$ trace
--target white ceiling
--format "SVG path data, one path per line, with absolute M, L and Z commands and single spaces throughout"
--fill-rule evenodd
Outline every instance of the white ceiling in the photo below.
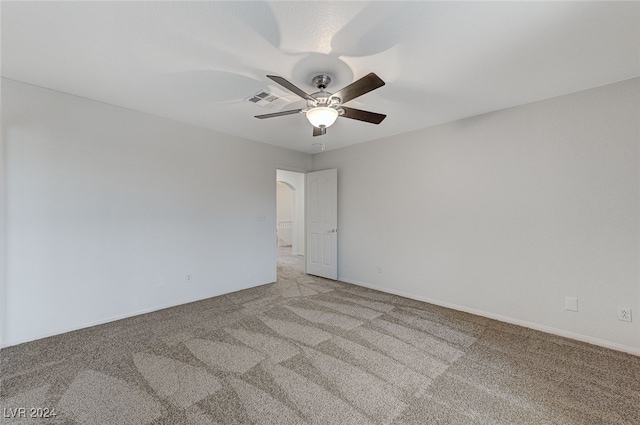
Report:
M 640 76 L 640 2 L 631 2 L 253 2 L 2 2 L 2 73 L 4 77 L 188 123 L 225 133 L 306 152 L 317 152 L 311 145 L 318 141 L 332 149 Z M 327 73 L 335 80 L 329 90 L 333 92 L 372 71 L 388 84 L 351 102 L 349 106 L 389 115 L 379 126 L 340 117 L 323 137 L 312 137 L 312 128 L 303 115 L 292 115 L 265 120 L 254 119 L 254 115 L 304 107 L 305 103 L 264 76 L 268 73 L 283 76 L 307 92 L 314 92 L 310 78 L 319 73 Z M 261 107 L 243 100 L 263 88 L 283 95 L 291 104 Z

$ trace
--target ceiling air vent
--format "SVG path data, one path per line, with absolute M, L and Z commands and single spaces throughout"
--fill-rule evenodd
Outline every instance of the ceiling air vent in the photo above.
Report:
M 261 90 L 251 96 L 244 100 L 246 100 L 260 106 L 265 106 L 269 105 L 273 103 L 278 104 L 278 100 L 285 100 L 277 95 L 272 93 L 265 90 Z

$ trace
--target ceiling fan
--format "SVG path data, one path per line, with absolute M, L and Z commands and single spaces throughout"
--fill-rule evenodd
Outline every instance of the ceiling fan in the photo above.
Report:
M 324 90 L 331 84 L 331 78 L 323 74 L 315 76 L 312 81 L 314 86 L 320 90 L 316 93 L 308 94 L 290 82 L 280 76 L 266 75 L 272 80 L 307 101 L 307 107 L 303 109 L 298 109 L 254 116 L 255 118 L 262 119 L 301 113 L 305 113 L 308 120 L 313 126 L 313 136 L 320 136 L 326 134 L 326 129 L 334 123 L 339 116 L 375 124 L 379 124 L 385 119 L 386 115 L 343 106 L 347 102 L 385 85 L 383 81 L 374 73 L 369 74 L 354 82 L 333 94 Z

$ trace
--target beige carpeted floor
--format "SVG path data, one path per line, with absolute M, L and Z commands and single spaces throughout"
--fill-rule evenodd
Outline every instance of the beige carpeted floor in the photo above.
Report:
M 1 353 L 0 423 L 35 424 L 312 424 L 640 424 L 640 358 L 447 309 L 350 285 L 303 275 L 301 258 L 282 253 L 278 283 L 267 285 L 4 349 Z M 55 408 L 56 419 L 7 419 L 19 407 Z

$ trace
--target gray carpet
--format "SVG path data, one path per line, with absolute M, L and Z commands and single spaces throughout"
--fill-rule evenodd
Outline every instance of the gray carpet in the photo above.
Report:
M 301 258 L 282 253 L 276 283 L 3 349 L 1 354 L 0 423 L 37 424 L 311 424 L 640 424 L 640 358 L 512 325 L 354 286 L 303 275 Z M 18 407 L 55 408 L 56 419 L 7 418 Z

